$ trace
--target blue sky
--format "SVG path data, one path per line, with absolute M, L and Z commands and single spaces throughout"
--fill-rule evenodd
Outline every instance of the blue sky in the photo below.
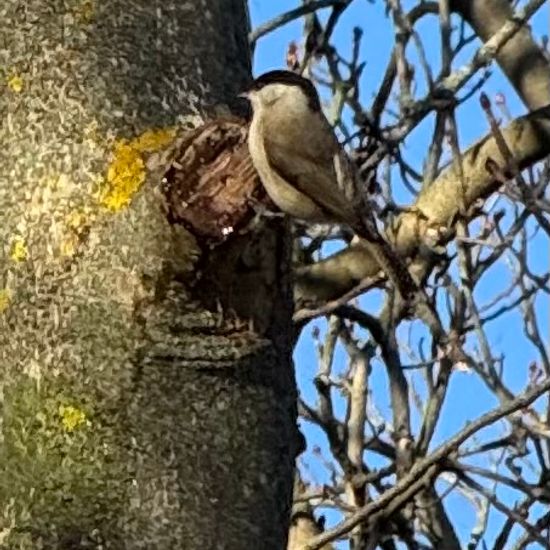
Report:
M 379 0 L 373 3 L 363 0 L 356 0 L 340 20 L 332 41 L 346 57 L 350 49 L 353 26 L 359 26 L 364 30 L 361 57 L 366 63 L 361 84 L 363 104 L 368 106 L 380 83 L 393 43 L 393 27 L 383 11 L 385 3 Z M 437 444 L 462 428 L 467 420 L 474 418 L 497 405 L 495 398 L 477 378 L 474 374 L 456 373 L 453 378 L 435 438 Z M 513 312 L 489 324 L 487 329 L 494 355 L 504 354 L 504 380 L 513 391 L 521 391 L 526 382 L 527 365 L 537 357 L 537 352 L 523 336 L 519 313 Z M 285 57 L 288 44 L 293 40 L 300 42 L 303 23 L 297 19 L 258 41 L 254 59 L 254 74 L 258 75 L 268 70 L 285 67 Z M 324 321 L 318 320 L 305 329 L 295 352 L 296 370 L 299 387 L 304 399 L 314 406 L 315 400 L 312 379 L 316 372 L 317 364 L 314 341 L 311 336 L 313 324 L 323 331 Z M 487 133 L 488 125 L 477 100 L 473 99 L 458 109 L 459 140 L 463 149 Z M 403 152 L 404 158 L 420 172 L 431 137 L 433 118 L 427 118 L 407 139 Z M 483 88 L 493 101 L 497 93 L 503 93 L 512 116 L 522 115 L 527 111 L 496 65 L 491 65 L 491 76 Z M 250 0 L 249 4 L 253 27 L 299 5 L 298 0 Z M 437 17 L 430 16 L 417 28 L 435 74 L 439 71 L 440 56 Z M 444 502 L 450 511 L 460 536 L 467 537 L 475 522 L 475 516 L 471 506 L 459 497 L 453 495 Z M 507 285 L 509 271 L 500 262 L 480 283 L 477 295 L 483 304 Z M 387 416 L 389 405 L 386 377 L 382 366 L 375 361 L 370 381 L 374 402 L 383 415 Z M 549 271 L 549 241 L 541 236 L 532 241 L 530 264 L 535 272 L 542 273 Z M 321 460 L 307 452 L 302 458 L 302 463 L 307 465 L 309 478 L 319 484 L 328 480 L 328 473 Z M 306 435 L 309 446 L 319 445 L 326 458 L 330 457 L 324 437 L 320 430 L 302 422 L 302 429 Z M 549 11 L 547 3 L 532 20 L 533 33 L 539 38 L 548 33 Z M 549 334 L 548 300 L 540 298 L 537 303 L 541 332 L 544 336 Z M 486 539 L 490 544 L 502 524 L 503 516 L 494 512 L 490 516 Z M 381 300 L 375 291 L 361 300 L 361 306 L 372 313 L 376 312 Z M 400 183 L 396 173 L 393 183 L 396 187 L 396 196 L 405 204 L 410 201 L 410 196 Z M 479 43 L 475 42 L 456 60 L 455 69 L 468 60 Z M 422 394 L 422 376 L 411 371 L 409 381 Z M 346 368 L 346 356 L 340 348 L 336 360 L 336 367 L 342 371 Z M 374 455 L 368 455 L 367 460 L 372 467 L 381 464 L 380 459 Z M 505 424 L 499 424 L 487 432 L 503 433 Z M 416 323 L 412 328 L 413 334 L 420 335 L 422 330 Z M 403 1 L 403 6 L 409 10 L 417 2 Z M 415 61 L 415 49 L 409 47 L 410 61 Z M 459 95 L 463 95 L 477 79 L 473 79 Z M 329 513 L 327 517 L 329 524 L 338 519 Z M 423 91 L 420 85 L 417 96 L 422 97 Z M 514 494 L 508 496 L 508 502 L 513 503 Z M 535 230 L 535 223 L 530 223 L 531 232 Z M 504 489 L 498 491 L 499 496 L 505 495 Z M 343 400 L 337 403 L 342 411 Z

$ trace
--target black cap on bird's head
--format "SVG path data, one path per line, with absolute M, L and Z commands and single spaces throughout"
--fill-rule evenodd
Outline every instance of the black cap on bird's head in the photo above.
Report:
M 308 79 L 296 73 L 285 70 L 274 70 L 263 74 L 254 80 L 241 95 L 246 98 L 250 93 L 256 92 L 270 85 L 279 84 L 299 87 L 307 98 L 311 109 L 315 111 L 320 111 L 321 107 L 318 94 L 312 82 Z

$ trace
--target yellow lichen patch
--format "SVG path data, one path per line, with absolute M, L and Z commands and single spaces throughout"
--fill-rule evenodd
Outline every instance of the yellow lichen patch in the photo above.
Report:
M 108 209 L 116 211 L 127 205 L 136 191 L 140 188 L 145 179 L 145 167 L 144 162 L 139 151 L 132 147 L 124 141 L 119 141 L 115 146 L 113 159 L 107 171 L 107 175 L 106 180 L 103 185 L 100 201 Z
M 0 289 L 0 314 L 7 310 L 9 306 L 11 299 L 11 293 L 8 289 L 4 288 L 5 289 Z
M 22 237 L 18 237 L 13 240 L 10 255 L 11 259 L 15 262 L 21 262 L 27 259 L 28 255 L 28 249 L 25 241 Z
M 144 160 L 141 154 L 154 152 L 170 142 L 175 137 L 175 129 L 161 129 L 159 130 L 148 130 L 139 136 L 129 141 L 120 140 L 115 143 L 113 154 L 113 159 L 108 167 L 106 179 L 101 184 L 100 203 L 109 209 L 114 211 L 119 210 L 128 204 L 132 197 L 144 182 L 146 173 Z
M 170 143 L 174 139 L 176 132 L 175 127 L 166 129 L 148 130 L 136 138 L 131 141 L 129 145 L 140 152 L 153 152 Z
M 24 85 L 24 81 L 22 77 L 19 75 L 15 74 L 8 78 L 7 83 L 8 87 L 14 92 L 19 93 L 23 90 Z
M 61 421 L 63 427 L 67 432 L 71 432 L 86 422 L 87 418 L 85 412 L 75 407 L 71 406 L 60 405 L 58 411 Z

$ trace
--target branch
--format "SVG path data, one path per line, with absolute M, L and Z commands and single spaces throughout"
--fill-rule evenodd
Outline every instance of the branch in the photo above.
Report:
M 469 424 L 460 432 L 438 448 L 429 456 L 415 464 L 408 475 L 377 499 L 365 506 L 335 527 L 312 539 L 304 546 L 304 550 L 318 550 L 325 544 L 347 533 L 360 522 L 365 521 L 388 508 L 394 509 L 396 499 L 402 502 L 402 495 L 406 494 L 409 499 L 437 474 L 437 464 L 448 455 L 459 448 L 459 446 L 478 431 L 502 418 L 528 406 L 544 393 L 550 390 L 550 378 L 547 378 L 544 382 L 507 403 L 487 413 Z
M 545 0 L 531 0 L 524 8 L 515 13 L 509 9 L 506 13 L 506 17 L 501 21 L 501 25 L 494 30 L 494 34 L 489 35 L 486 41 L 476 52 L 469 63 L 437 82 L 435 86 L 429 86 L 429 93 L 422 98 L 413 102 L 409 98 L 406 102 L 407 106 L 407 115 L 396 125 L 384 131 L 385 138 L 393 142 L 404 139 L 430 112 L 437 109 L 437 103 L 452 105 L 451 99 L 472 77 L 477 71 L 491 62 L 498 54 L 513 38 L 521 30 L 525 31 L 525 25 L 529 19 L 543 4 Z M 544 103 L 530 105 L 531 109 L 541 107 Z M 544 95 L 548 97 L 548 93 Z
M 303 16 L 324 8 L 331 7 L 344 7 L 348 4 L 350 0 L 314 0 L 299 7 L 284 13 L 261 25 L 249 33 L 249 42 L 252 48 L 253 48 L 257 40 L 275 29 Z
M 538 534 L 536 529 L 517 511 L 509 508 L 501 503 L 496 497 L 483 486 L 467 476 L 462 472 L 457 472 L 458 477 L 464 483 L 481 494 L 485 498 L 498 510 L 512 520 L 522 526 L 530 538 L 542 544 L 542 547 L 546 546 L 546 540 Z
M 530 0 L 528 4 L 514 14 L 509 13 L 509 19 L 504 22 L 497 32 L 492 35 L 476 52 L 471 61 L 443 80 L 438 86 L 438 88 L 448 90 L 458 90 L 466 83 L 477 70 L 489 64 L 502 48 L 511 41 L 512 37 L 520 30 L 537 10 L 544 4 L 546 0 Z
M 534 40 L 528 27 L 524 25 L 497 53 L 495 59 L 527 107 L 532 111 L 550 103 L 550 76 L 549 63 L 540 47 Z M 507 0 L 453 0 L 451 8 L 462 16 L 474 30 L 483 42 L 488 42 L 514 15 L 512 4 Z M 531 10 L 535 3 L 530 1 L 524 8 Z
M 371 115 L 375 126 L 379 125 L 381 115 L 390 96 L 394 81 L 397 74 L 397 55 L 396 48 L 394 47 L 378 93 L 371 107 Z M 424 2 L 414 7 L 406 15 L 407 23 L 403 37 L 403 41 L 406 43 L 410 37 L 411 33 L 410 31 L 418 20 L 428 14 L 438 14 L 438 2 Z

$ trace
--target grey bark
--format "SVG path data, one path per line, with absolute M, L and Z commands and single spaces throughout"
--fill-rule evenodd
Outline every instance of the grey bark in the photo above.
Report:
M 289 332 L 291 313 L 282 231 L 271 230 L 233 239 L 219 249 L 204 253 L 186 230 L 168 224 L 154 181 L 140 185 L 144 166 L 139 152 L 148 148 L 134 139 L 149 130 L 171 128 L 177 121 L 202 120 L 220 103 L 230 104 L 249 74 L 248 27 L 245 0 L 214 0 L 194 2 L 137 0 L 7 1 L 0 3 L 0 88 L 0 235 L 0 351 L 3 435 L 0 450 L 0 547 L 5 548 L 105 548 L 124 549 L 283 548 L 286 540 L 297 441 L 295 395 Z M 109 179 L 119 194 L 104 208 Z M 205 275 L 197 284 L 199 268 Z

